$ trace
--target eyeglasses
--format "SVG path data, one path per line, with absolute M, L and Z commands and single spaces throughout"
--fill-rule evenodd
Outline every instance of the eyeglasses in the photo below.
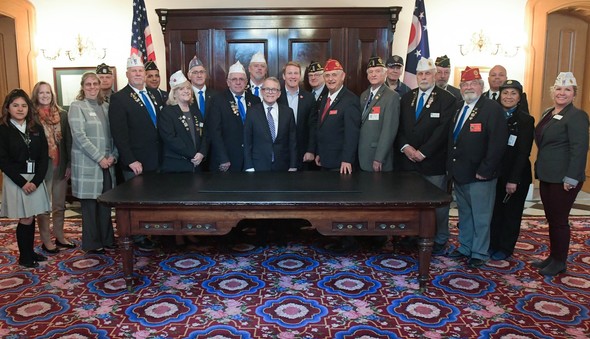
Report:
M 323 74 L 323 72 L 316 72 L 312 73 L 308 73 L 308 77 L 311 78 L 318 78 L 322 76 Z
M 263 91 L 267 93 L 272 94 L 276 93 L 280 91 L 280 89 L 274 88 L 262 88 Z
M 194 70 L 196 71 L 191 71 L 190 74 L 195 75 L 201 75 L 206 73 L 206 71 L 202 70 Z
M 247 80 L 244 78 L 232 78 L 228 80 L 235 83 L 241 82 L 245 82 Z

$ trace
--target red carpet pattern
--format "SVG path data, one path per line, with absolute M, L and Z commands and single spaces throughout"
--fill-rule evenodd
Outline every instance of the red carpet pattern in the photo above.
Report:
M 417 257 L 413 250 L 388 243 L 383 249 L 375 249 L 374 242 L 362 240 L 358 249 L 348 254 L 337 254 L 328 249 L 333 239 L 320 236 L 312 230 L 302 230 L 287 241 L 276 241 L 272 233 L 266 246 L 252 246 L 248 237 L 242 236 L 239 243 L 228 237 L 201 238 L 197 244 L 182 248 L 171 246 L 152 251 L 136 251 L 135 270 L 137 285 L 133 293 L 127 293 L 118 253 L 108 251 L 106 255 L 86 255 L 80 249 L 63 250 L 35 269 L 22 269 L 18 263 L 13 221 L 0 220 L 0 338 L 253 338 L 305 339 L 440 338 L 590 338 L 590 220 L 573 217 L 572 241 L 567 273 L 552 278 L 540 276 L 529 263 L 548 254 L 548 234 L 544 219 L 526 218 L 523 222 L 521 236 L 515 255 L 507 260 L 489 262 L 480 269 L 470 269 L 463 259 L 450 259 L 444 256 L 433 257 L 431 268 L 432 281 L 424 294 L 419 293 L 417 277 Z M 67 227 L 72 238 L 80 239 L 81 220 L 70 220 Z

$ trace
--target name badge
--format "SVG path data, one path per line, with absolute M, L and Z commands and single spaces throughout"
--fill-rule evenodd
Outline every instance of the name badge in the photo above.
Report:
M 337 114 L 337 110 L 330 110 L 329 113 L 329 115 L 336 115 Z
M 379 114 L 375 113 L 371 113 L 370 115 L 369 113 L 368 120 L 379 120 Z
M 508 141 L 508 146 L 514 146 L 516 142 L 517 138 L 517 136 L 515 135 L 510 135 Z
M 471 123 L 470 126 L 470 132 L 481 132 L 482 130 L 482 124 L 480 123 Z
M 372 112 L 371 113 L 375 114 L 379 114 L 380 112 L 380 106 L 375 106 L 372 108 Z
M 553 116 L 553 119 L 560 120 L 564 117 L 563 116 L 558 114 L 557 114 Z
M 434 113 L 430 113 L 430 118 L 440 118 L 440 113 L 436 113 L 432 112 Z
M 95 112 L 89 112 L 89 116 L 94 117 L 96 117 L 97 116 Z
M 35 161 L 33 160 L 27 160 L 26 163 L 26 173 L 29 174 L 35 174 Z

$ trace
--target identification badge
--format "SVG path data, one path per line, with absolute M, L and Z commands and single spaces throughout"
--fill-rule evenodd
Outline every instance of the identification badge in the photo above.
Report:
M 482 130 L 482 124 L 480 123 L 471 123 L 470 126 L 470 132 L 481 132 Z
M 29 174 L 34 174 L 35 172 L 35 161 L 33 160 L 27 160 L 26 163 L 26 173 Z
M 560 120 L 564 117 L 563 116 L 558 114 L 557 114 L 553 116 L 553 119 Z
M 329 115 L 336 115 L 337 114 L 337 110 L 330 110 L 329 113 Z
M 94 117 L 96 117 L 97 116 L 95 112 L 89 112 L 89 116 Z
M 380 112 L 380 106 L 375 106 L 372 108 L 372 112 L 371 113 L 375 114 L 379 114 Z
M 516 142 L 517 138 L 517 136 L 515 135 L 510 135 L 508 141 L 508 146 L 514 146 Z
M 369 113 L 368 120 L 379 120 L 379 114 L 375 113 L 371 113 L 370 115 Z
M 432 112 L 434 113 L 430 113 L 430 118 L 440 118 L 440 113 L 436 113 Z

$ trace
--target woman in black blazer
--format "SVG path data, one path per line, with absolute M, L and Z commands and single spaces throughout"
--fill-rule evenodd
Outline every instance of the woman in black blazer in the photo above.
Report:
M 589 119 L 586 112 L 575 107 L 573 101 L 577 92 L 577 81 L 571 72 L 561 72 L 550 90 L 555 105 L 544 112 L 535 130 L 535 140 L 538 147 L 538 153 L 535 165 L 535 173 L 540 182 L 540 193 L 545 213 L 549 226 L 550 256 L 544 260 L 532 263 L 534 267 L 540 268 L 540 275 L 552 276 L 565 271 L 570 239 L 569 214 L 584 181 L 589 139 Z
M 501 171 L 497 183 L 494 210 L 490 232 L 490 255 L 493 260 L 504 260 L 512 255 L 519 235 L 522 216 L 525 201 L 532 178 L 529 158 L 534 136 L 534 118 L 529 115 L 526 103 L 521 100 L 523 91 L 521 84 L 515 80 L 507 80 L 500 87 L 499 102 L 504 110 L 509 132 L 508 145 L 503 157 Z

